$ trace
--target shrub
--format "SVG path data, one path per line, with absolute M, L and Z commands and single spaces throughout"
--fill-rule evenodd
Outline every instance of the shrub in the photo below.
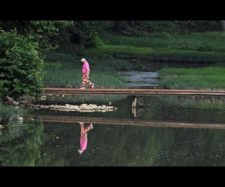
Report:
M 16 31 L 6 32 L 0 29 L 0 79 L 1 77 L 0 86 L 0 96 L 3 97 L 8 95 L 14 98 L 17 98 L 25 94 L 35 96 L 42 91 L 43 84 L 42 82 L 43 76 L 42 70 L 43 66 L 43 60 L 38 50 L 38 43 L 34 42 L 33 38 L 30 36 L 25 37 L 17 34 Z

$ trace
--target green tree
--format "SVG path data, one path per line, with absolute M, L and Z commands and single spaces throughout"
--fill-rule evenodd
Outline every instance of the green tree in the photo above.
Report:
M 203 20 L 199 21 L 192 20 L 178 21 L 174 20 L 174 21 L 165 20 L 159 21 L 129 21 L 122 20 L 118 21 L 113 21 L 112 24 L 111 30 L 125 35 L 143 35 L 144 33 L 153 32 L 166 32 L 178 34 L 183 34 L 193 32 L 198 32 L 211 31 L 220 30 L 222 29 L 220 21 Z
M 38 44 L 35 40 L 31 35 L 25 36 L 19 35 L 16 31 L 8 32 L 0 30 L 0 86 L 1 88 L 0 92 L 2 97 L 7 96 L 11 96 L 15 98 L 25 94 L 35 96 L 40 93 L 43 87 L 43 75 L 42 71 L 43 65 L 43 60 L 42 56 L 38 50 L 39 49 Z
M 57 47 L 56 39 L 58 35 L 59 27 L 61 23 L 62 22 L 56 21 L 40 21 L 36 20 L 34 21 L 30 20 L 30 21 L 25 20 L 22 20 L 18 21 L 0 21 L 0 28 L 1 28 L 6 31 L 10 32 L 11 31 L 16 30 L 18 34 L 25 36 L 32 36 L 34 40 L 34 41 L 38 42 L 38 50 L 41 52 L 45 52 L 49 50 L 54 49 Z
M 80 45 L 83 47 L 89 48 L 92 47 L 96 47 L 97 44 L 96 39 L 98 31 L 100 30 L 102 26 L 101 22 L 97 21 L 74 21 L 73 24 L 73 26 L 71 30 L 71 41 Z

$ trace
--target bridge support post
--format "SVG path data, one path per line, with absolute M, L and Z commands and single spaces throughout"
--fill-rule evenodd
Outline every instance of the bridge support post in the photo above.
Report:
M 135 119 L 137 116 L 137 111 L 136 113 L 137 109 L 136 111 L 137 105 L 137 98 L 135 95 L 132 100 L 132 106 L 131 107 L 132 113 Z

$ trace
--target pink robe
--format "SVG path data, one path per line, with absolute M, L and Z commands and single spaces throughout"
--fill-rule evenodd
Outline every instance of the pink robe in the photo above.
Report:
M 82 69 L 82 74 L 87 74 L 90 70 L 89 64 L 86 60 L 83 64 Z

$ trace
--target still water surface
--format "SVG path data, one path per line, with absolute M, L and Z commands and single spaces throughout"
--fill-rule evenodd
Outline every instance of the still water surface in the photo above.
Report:
M 172 104 L 173 102 L 165 102 L 169 99 L 162 99 L 159 103 L 159 98 L 152 97 L 144 101 L 147 106 L 138 108 L 136 117 L 133 116 L 130 106 L 131 98 L 123 99 L 112 104 L 118 107 L 118 111 L 106 113 L 90 113 L 45 111 L 32 112 L 38 117 L 32 122 L 25 122 L 22 124 L 10 124 L 4 129 L 0 130 L 0 162 L 1 166 L 225 166 L 225 129 L 184 128 L 154 127 L 141 126 L 141 120 L 156 121 L 192 123 L 196 123 L 225 124 L 225 110 L 222 108 L 207 108 L 183 107 L 182 105 Z M 109 124 L 89 122 L 82 125 L 78 122 L 71 123 L 61 122 L 44 122 L 38 119 L 40 115 L 63 116 L 75 116 L 88 118 L 100 118 L 105 120 L 114 118 L 115 120 L 124 119 L 134 120 L 138 119 L 136 126 Z M 84 152 L 81 154 L 77 151 L 83 146 Z M 84 139 L 80 138 L 83 127 Z M 94 128 L 89 128 L 91 123 Z

